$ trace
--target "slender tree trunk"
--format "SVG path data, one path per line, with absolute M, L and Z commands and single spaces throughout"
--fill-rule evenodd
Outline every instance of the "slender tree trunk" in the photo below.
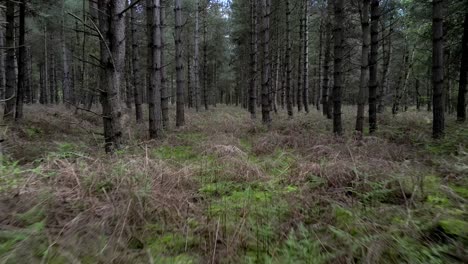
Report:
M 304 109 L 306 113 L 309 113 L 309 46 L 308 48 L 309 42 L 308 22 L 309 10 L 309 0 L 304 0 L 303 29 L 303 66 L 303 78 L 302 97 Z
M 5 98 L 6 81 L 5 70 L 5 49 L 0 49 L 0 100 L 6 99 Z M 1 28 L 0 26 L 0 46 L 2 47 L 6 46 L 5 43 L 5 35 L 4 28 L 6 28 L 2 26 Z M 1 21 L 5 21 L 4 11 L 0 11 L 0 19 Z
M 197 0 L 196 10 L 195 17 L 195 23 L 194 44 L 194 82 L 195 96 L 194 98 L 196 111 L 198 112 L 200 107 L 200 81 L 199 75 L 200 71 L 199 62 L 199 53 L 200 31 L 199 22 L 200 4 L 200 0 Z
M 257 54 L 258 50 L 257 45 L 257 9 L 256 0 L 252 0 L 251 3 L 251 36 L 250 42 L 251 40 L 250 47 L 250 74 L 249 97 L 249 110 L 251 114 L 251 118 L 254 119 L 256 118 L 256 104 L 257 96 L 256 98 L 257 93 L 256 89 L 257 81 L 256 83 L 257 77 Z
M 331 33 L 332 29 L 331 22 L 331 18 L 332 2 L 328 0 L 327 7 L 326 29 L 325 32 L 326 36 L 325 45 L 325 50 L 323 68 L 322 96 L 322 107 L 323 115 L 329 117 L 329 105 L 331 102 L 329 94 L 329 73 L 331 58 Z
M 323 47 L 323 17 L 320 18 L 319 39 L 319 49 L 318 64 L 318 68 L 315 70 L 317 71 L 316 96 L 315 101 L 316 99 L 316 107 L 317 111 L 320 111 L 321 94 L 322 80 L 322 67 Z
M 39 64 L 40 76 L 40 84 L 39 99 L 39 103 L 41 104 L 45 104 L 46 84 L 45 82 L 46 78 L 45 79 L 44 63 L 40 63 L 42 64 Z
M 291 51 L 292 49 L 291 44 L 290 21 L 291 14 L 290 5 L 290 0 L 286 0 L 286 87 L 285 91 L 286 95 L 286 103 L 288 115 L 290 118 L 293 117 L 293 113 L 292 90 L 292 78 L 291 76 L 292 72 Z
M 148 48 L 148 68 L 149 73 L 148 90 L 149 122 L 149 134 L 151 139 L 156 139 L 162 137 L 162 120 L 161 105 L 160 82 L 160 70 L 161 66 L 160 64 L 161 60 L 160 55 L 160 44 L 161 39 L 160 34 L 160 0 L 147 0 L 147 18 Z
M 11 120 L 14 118 L 15 98 L 15 85 L 16 81 L 15 66 L 15 35 L 14 37 L 15 27 L 14 23 L 15 17 L 15 3 L 12 1 L 6 1 L 6 25 L 5 44 L 7 48 L 6 53 L 5 65 L 6 83 L 5 97 L 6 101 L 4 111 L 4 120 Z
M 187 74 L 187 100 L 188 108 L 193 108 L 194 106 L 193 97 L 194 99 L 194 90 L 192 82 L 193 78 L 192 71 L 193 65 L 192 67 L 191 61 L 192 59 L 190 54 L 188 53 L 190 52 L 186 52 Z
M 140 124 L 143 120 L 142 101 L 142 88 L 140 79 L 141 77 L 140 65 L 139 52 L 139 42 L 137 36 L 138 28 L 137 30 L 136 9 L 138 7 L 133 7 L 131 10 L 131 18 L 130 22 L 131 26 L 131 34 L 130 36 L 132 44 L 131 54 L 132 56 L 132 75 L 133 93 L 135 108 L 136 122 Z
M 177 93 L 176 116 L 176 126 L 179 127 L 184 126 L 185 122 L 184 103 L 184 96 L 183 63 L 182 52 L 183 54 L 182 45 L 182 13 L 181 0 L 175 0 L 175 37 L 176 59 L 176 79 Z
M 334 42 L 334 75 L 333 98 L 333 132 L 337 135 L 342 135 L 343 131 L 342 124 L 342 117 L 341 108 L 343 76 L 342 70 L 343 56 L 343 46 L 344 40 L 343 35 L 344 13 L 343 4 L 344 6 L 343 0 L 335 0 L 334 10 L 335 12 Z
M 98 6 L 100 11 L 99 16 L 99 23 L 100 31 L 104 39 L 100 43 L 101 62 L 106 66 L 101 70 L 100 86 L 101 88 L 101 101 L 103 112 L 104 133 L 105 141 L 105 149 L 108 154 L 120 148 L 123 142 L 122 135 L 120 93 L 123 76 L 125 52 L 125 18 L 121 13 L 125 7 L 125 0 L 98 0 Z
M 19 26 L 18 61 L 18 78 L 17 85 L 16 106 L 15 119 L 19 120 L 23 118 L 23 105 L 25 93 L 25 89 L 26 81 L 25 83 L 26 75 L 26 59 L 25 36 L 25 18 L 26 4 L 26 0 L 22 0 L 19 4 L 20 8 Z
M 468 7 L 466 7 L 464 23 L 464 30 L 462 44 L 462 55 L 460 65 L 460 74 L 458 94 L 457 109 L 457 119 L 460 123 L 466 121 L 466 102 L 468 71 Z
M 387 37 L 382 39 L 383 64 L 383 69 L 379 88 L 380 86 L 378 97 L 378 113 L 383 113 L 385 109 L 384 98 L 385 96 L 389 73 L 393 47 L 392 46 L 392 41 L 393 29 L 392 20 L 390 20 L 390 26 L 389 32 Z M 386 32 L 383 29 L 382 34 Z
M 63 81 L 62 79 L 63 87 L 63 96 L 64 102 L 67 108 L 70 108 L 70 105 L 74 104 L 73 100 L 71 96 L 71 79 L 69 63 L 69 54 L 66 43 L 65 34 L 65 10 L 64 12 L 65 4 L 65 0 L 63 0 L 62 3 L 62 10 L 61 33 L 62 54 L 63 72 Z
M 415 87 L 416 105 L 417 111 L 420 111 L 421 105 L 421 100 L 420 85 L 420 81 L 421 80 L 417 79 L 415 81 Z
M 54 72 L 54 87 L 55 85 L 54 100 L 55 104 L 59 104 L 60 103 L 59 92 L 59 85 L 57 69 L 59 64 L 58 64 L 56 60 L 54 60 L 53 70 Z
M 303 63 L 302 61 L 303 57 L 303 22 L 302 13 L 300 13 L 299 22 L 300 20 L 299 32 L 298 53 L 297 76 L 296 98 L 295 96 L 298 112 L 302 112 L 302 91 Z M 301 1 L 300 7 L 300 11 L 304 9 L 304 1 Z
M 161 97 L 162 119 L 163 128 L 168 130 L 169 126 L 169 95 L 167 85 L 167 81 L 165 63 L 165 8 L 166 0 L 161 0 L 160 13 L 160 25 L 161 29 L 160 35 L 161 39 L 160 58 L 160 73 Z
M 433 24 L 432 28 L 433 32 L 433 42 L 432 71 L 433 93 L 433 137 L 437 139 L 444 136 L 445 123 L 444 110 L 444 44 L 444 37 L 443 24 L 445 4 L 445 0 L 433 0 L 432 4 L 433 6 Z
M 377 79 L 378 65 L 378 50 L 379 46 L 378 33 L 379 18 L 380 14 L 379 7 L 379 0 L 372 0 L 371 5 L 371 52 L 369 60 L 369 129 L 369 133 L 374 133 L 377 129 L 377 97 L 378 83 Z
M 44 46 L 44 50 L 43 54 L 44 58 L 44 93 L 42 94 L 43 98 L 43 103 L 45 104 L 49 104 L 49 93 L 50 95 L 49 88 L 49 66 L 50 60 L 49 62 L 48 47 L 49 49 L 48 44 L 47 38 L 48 40 L 47 33 L 47 24 L 48 23 L 44 22 L 44 33 L 43 38 Z
M 262 87 L 262 119 L 263 123 L 269 126 L 271 123 L 271 119 L 270 114 L 271 110 L 270 99 L 270 91 L 271 77 L 270 73 L 271 69 L 270 60 L 270 47 L 269 43 L 270 37 L 270 12 L 271 0 L 262 0 L 263 10 L 263 64 Z
M 362 3 L 361 15 L 362 39 L 361 67 L 360 84 L 358 103 L 357 117 L 356 124 L 356 131 L 363 133 L 364 125 L 364 114 L 366 98 L 366 92 L 368 85 L 368 76 L 369 54 L 370 33 L 369 20 L 369 16 L 370 0 L 363 0 Z
M 205 109 L 206 110 L 210 109 L 209 108 L 208 95 L 209 94 L 208 87 L 208 62 L 207 55 L 208 57 L 207 50 L 208 45 L 207 40 L 207 22 L 208 10 L 209 0 L 206 0 L 206 4 L 204 8 L 203 23 L 203 98 Z

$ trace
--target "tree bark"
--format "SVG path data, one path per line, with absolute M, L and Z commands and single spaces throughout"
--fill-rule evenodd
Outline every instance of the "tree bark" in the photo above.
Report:
M 269 126 L 271 123 L 271 118 L 270 114 L 271 110 L 270 99 L 270 91 L 271 77 L 270 73 L 271 69 L 270 60 L 270 49 L 269 45 L 270 35 L 270 14 L 271 0 L 262 0 L 263 10 L 263 64 L 262 87 L 262 119 L 263 123 Z
M 334 10 L 335 12 L 334 42 L 334 75 L 333 98 L 333 132 L 337 135 L 342 135 L 343 131 L 342 124 L 342 117 L 341 108 L 343 77 L 342 67 L 343 61 L 343 45 L 344 41 L 343 34 L 344 17 L 343 0 L 335 0 Z
M 464 30 L 462 44 L 462 55 L 460 65 L 460 74 L 458 94 L 457 107 L 457 119 L 460 123 L 466 121 L 466 100 L 468 72 L 468 7 L 466 7 L 467 11 L 465 11 L 464 26 Z
M 100 99 L 102 104 L 105 144 L 105 152 L 110 153 L 121 148 L 123 141 L 122 136 L 120 92 L 121 88 L 124 65 L 125 51 L 125 21 L 124 17 L 121 13 L 125 7 L 125 0 L 98 0 L 98 6 L 100 11 L 99 16 L 99 26 L 103 39 L 101 39 L 100 46 L 101 61 L 105 67 L 101 71 L 100 86 L 102 90 Z
M 182 13 L 181 0 L 175 0 L 175 30 L 176 68 L 176 87 L 177 91 L 176 114 L 176 126 L 179 127 L 184 126 L 185 122 L 184 103 L 184 80 L 183 67 L 183 63 L 182 52 L 183 54 L 182 45 Z
M 251 40 L 250 47 L 250 73 L 249 96 L 249 110 L 251 114 L 251 118 L 254 119 L 256 118 L 256 104 L 257 96 L 256 98 L 257 93 L 256 89 L 257 81 L 256 83 L 257 77 L 257 54 L 258 50 L 257 41 L 257 9 L 256 0 L 252 0 L 251 3 L 251 31 L 250 42 Z
M 160 64 L 161 60 L 159 51 L 161 38 L 160 35 L 160 0 L 147 0 L 147 20 L 148 46 L 148 68 L 149 74 L 148 89 L 149 124 L 149 134 L 151 139 L 156 139 L 162 137 L 162 115 L 161 110 L 160 79 Z
M 300 22 L 299 31 L 298 53 L 297 75 L 296 76 L 297 80 L 296 95 L 295 100 L 296 98 L 296 103 L 298 111 L 299 112 L 303 111 L 302 110 L 302 91 L 303 63 L 302 61 L 303 57 L 303 21 L 302 14 L 300 11 L 299 22 Z M 301 12 L 304 8 L 304 1 L 301 1 L 300 8 Z
M 207 50 L 208 45 L 207 40 L 207 22 L 208 10 L 209 0 L 206 0 L 204 8 L 203 23 L 203 98 L 205 110 L 209 110 L 208 94 L 209 96 L 208 85 L 208 60 L 207 55 L 208 57 Z
M 5 73 L 5 49 L 0 49 L 0 100 L 6 99 L 5 98 L 6 81 L 5 78 L 6 78 Z M 1 47 L 6 46 L 5 43 L 5 35 L 4 28 L 6 28 L 2 26 L 1 28 L 0 26 L 0 45 Z M 0 11 L 0 19 L 1 21 L 5 21 L 4 11 Z
M 385 96 L 389 73 L 393 47 L 392 46 L 393 24 L 392 20 L 390 20 L 389 25 L 390 29 L 387 37 L 382 39 L 383 66 L 382 64 L 383 69 L 380 83 L 379 87 L 378 102 L 378 113 L 383 113 L 385 109 L 384 97 Z M 386 32 L 382 29 L 382 35 Z M 381 27 L 383 28 L 386 26 L 384 25 Z M 385 43 L 387 38 L 387 44 Z
M 432 27 L 433 39 L 432 71 L 433 93 L 433 138 L 437 139 L 444 136 L 445 123 L 444 108 L 444 42 L 444 37 L 443 24 L 445 1 L 443 0 L 433 0 L 432 4 L 433 6 L 433 23 Z
M 169 129 L 169 95 L 167 85 L 167 81 L 165 63 L 165 8 L 165 4 L 166 4 L 165 0 L 161 0 L 160 5 L 160 28 L 161 26 L 160 33 L 161 42 L 160 53 L 160 73 L 161 97 L 162 123 L 164 129 Z
M 309 0 L 304 0 L 303 29 L 303 66 L 303 76 L 302 99 L 305 112 L 309 114 L 309 46 L 308 48 L 309 42 L 308 22 L 309 12 Z
M 194 43 L 194 66 L 193 64 L 194 70 L 194 95 L 195 93 L 194 100 L 194 104 L 197 112 L 199 111 L 200 105 L 200 81 L 199 75 L 200 71 L 199 62 L 199 53 L 200 31 L 199 22 L 200 4 L 200 0 L 197 0 L 195 18 L 195 22 Z
M 139 42 L 137 36 L 138 29 L 136 23 L 137 23 L 136 16 L 136 5 L 131 10 L 131 34 L 130 36 L 132 44 L 131 54 L 132 56 L 132 73 L 133 92 L 135 108 L 136 122 L 140 124 L 143 120 L 142 101 L 142 88 L 140 79 L 141 77 L 140 63 L 139 54 Z
M 357 117 L 355 130 L 362 134 L 364 127 L 364 114 L 366 98 L 366 90 L 368 86 L 368 75 L 369 53 L 370 32 L 369 21 L 369 14 L 370 0 L 362 0 L 361 16 L 362 38 L 361 68 L 360 85 L 358 103 Z
M 20 9 L 19 26 L 19 32 L 18 55 L 18 78 L 17 85 L 16 106 L 15 119 L 19 120 L 23 118 L 23 108 L 25 88 L 26 82 L 25 83 L 26 73 L 26 58 L 25 35 L 25 18 L 26 4 L 26 0 L 22 0 L 19 4 Z
M 67 48 L 65 36 L 65 14 L 64 10 L 65 4 L 65 0 L 63 0 L 62 3 L 62 10 L 61 33 L 62 54 L 63 80 L 62 78 L 63 86 L 63 97 L 66 108 L 70 108 L 71 107 L 69 106 L 74 104 L 73 99 L 71 96 L 71 79 L 69 63 L 69 52 Z
M 285 91 L 286 95 L 286 103 L 288 115 L 290 118 L 293 117 L 293 112 L 292 91 L 292 80 L 291 76 L 292 70 L 291 53 L 292 47 L 291 48 L 290 20 L 291 13 L 290 6 L 290 0 L 286 0 L 286 60 L 286 87 Z
M 378 63 L 378 47 L 379 49 L 378 29 L 380 12 L 379 9 L 379 0 L 372 0 L 371 5 L 371 52 L 369 60 L 369 132 L 374 133 L 377 129 L 377 97 L 378 83 L 377 79 Z
M 5 67 L 6 81 L 5 98 L 6 100 L 4 110 L 4 120 L 11 120 L 14 118 L 15 98 L 15 86 L 16 82 L 15 65 L 15 40 L 14 42 L 15 27 L 14 23 L 15 19 L 15 3 L 12 1 L 6 1 L 6 25 L 5 44 L 7 48 L 6 52 Z
M 331 101 L 329 97 L 329 83 L 329 73 L 331 57 L 331 33 L 332 29 L 331 22 L 331 15 L 332 5 L 331 1 L 328 1 L 327 8 L 326 28 L 325 31 L 326 36 L 325 43 L 325 49 L 323 67 L 323 71 L 322 94 L 322 109 L 323 115 L 329 117 L 328 112 L 329 114 L 329 105 Z

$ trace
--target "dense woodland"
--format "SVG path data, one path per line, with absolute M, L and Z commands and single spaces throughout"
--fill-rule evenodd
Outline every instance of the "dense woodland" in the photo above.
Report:
M 15 0 L 1 0 L 0 5 L 0 199 L 0 262 L 5 263 L 458 263 L 468 263 L 468 178 L 468 126 L 466 121 L 468 66 L 468 1 L 458 0 Z

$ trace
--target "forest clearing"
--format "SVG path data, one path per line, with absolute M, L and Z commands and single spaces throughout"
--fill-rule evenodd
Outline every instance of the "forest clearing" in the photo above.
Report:
M 306 263 L 311 264 L 398 263 L 421 264 L 468 263 L 468 124 L 466 120 L 468 69 L 468 0 L 47 0 L 0 0 L 0 264 L 140 264 Z

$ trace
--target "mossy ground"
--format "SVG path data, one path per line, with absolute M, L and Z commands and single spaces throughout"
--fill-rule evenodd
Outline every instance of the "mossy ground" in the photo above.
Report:
M 358 140 L 352 133 L 354 109 L 347 109 L 344 116 L 347 133 L 343 138 L 335 138 L 330 132 L 331 123 L 318 113 L 298 114 L 292 121 L 282 114 L 276 117 L 269 131 L 241 109 L 222 106 L 212 111 L 199 113 L 188 112 L 186 128 L 169 130 L 162 140 L 155 142 L 146 140 L 144 126 L 130 123 L 126 131 L 128 146 L 111 157 L 102 153 L 99 119 L 85 113 L 75 114 L 56 108 L 28 108 L 26 120 L 7 131 L 7 155 L 0 168 L 0 262 L 5 263 L 359 263 L 467 263 L 468 215 L 466 210 L 468 163 L 468 126 L 449 120 L 446 139 L 436 141 L 430 140 L 430 128 L 426 113 L 408 112 L 395 117 L 382 115 L 378 134 Z

